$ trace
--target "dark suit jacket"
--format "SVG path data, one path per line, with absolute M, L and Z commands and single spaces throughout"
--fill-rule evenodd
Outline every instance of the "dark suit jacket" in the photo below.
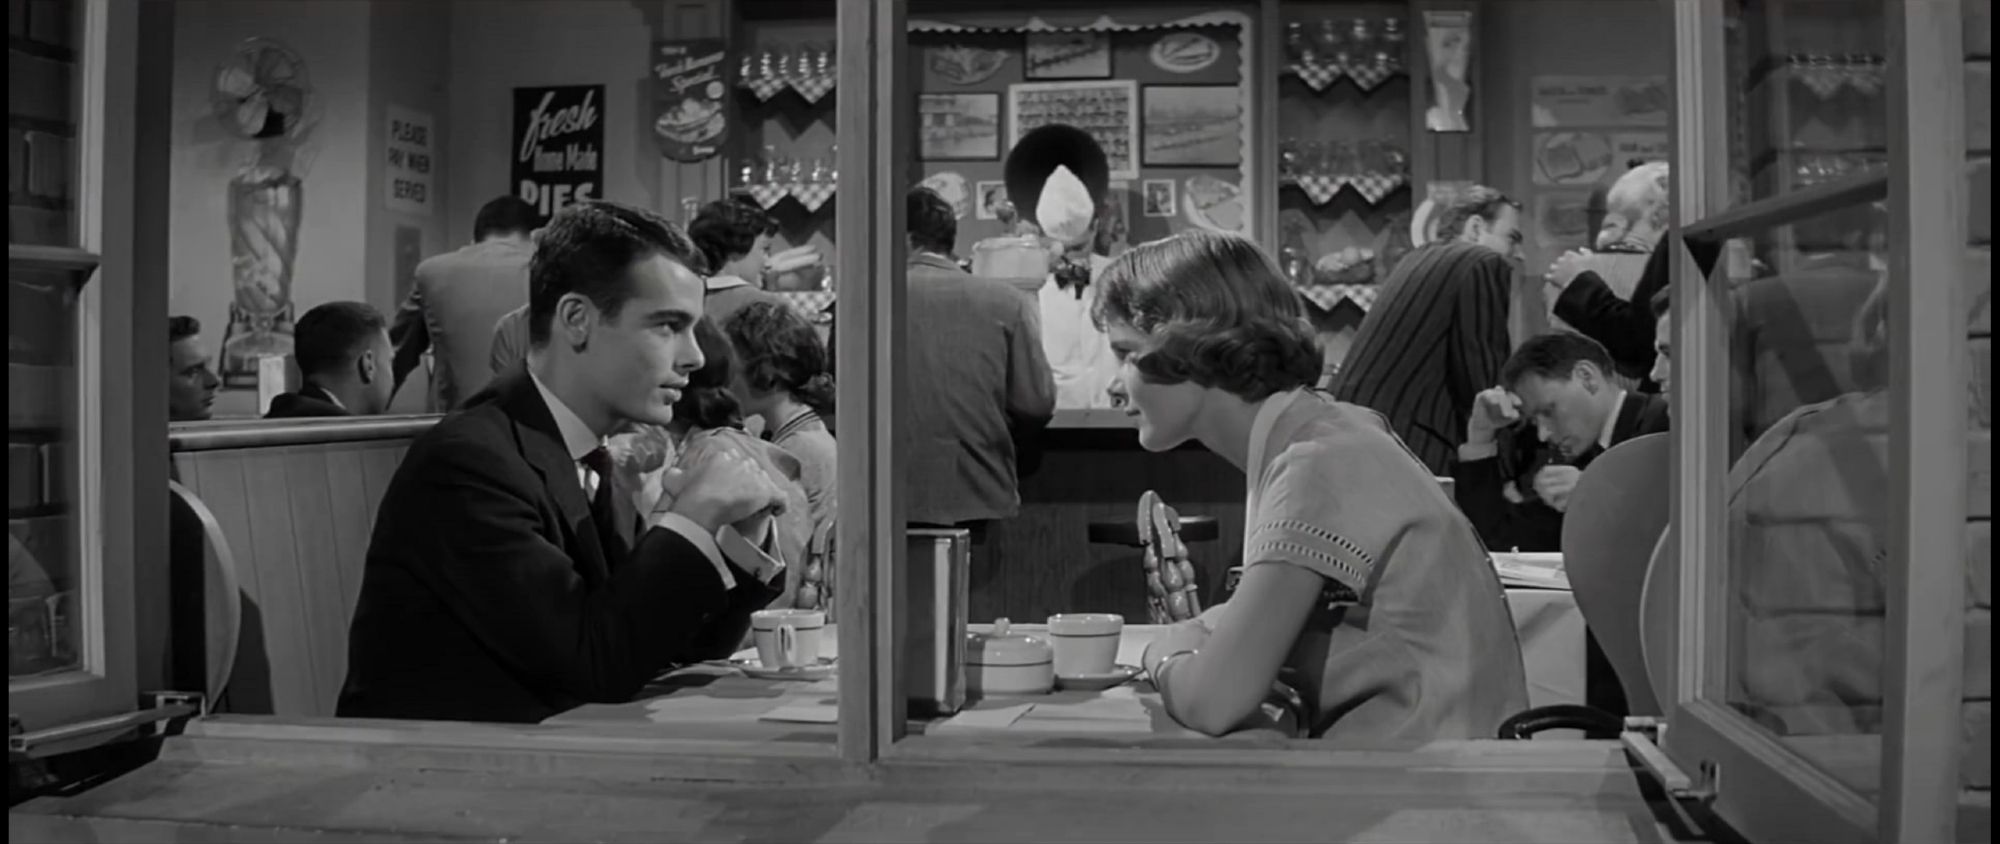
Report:
M 1648 380 L 1655 361 L 1656 320 L 1651 309 L 1652 298 L 1671 284 L 1670 245 L 1677 241 L 1670 234 L 1654 249 L 1629 300 L 1618 296 L 1597 273 L 1588 271 L 1578 274 L 1558 297 L 1553 308 L 1554 314 L 1579 332 L 1605 346 L 1610 353 L 1620 373 L 1644 382 Z M 1719 259 L 1719 247 L 1690 246 L 1692 256 L 1705 276 Z M 1657 386 L 1646 388 L 1646 392 L 1657 392 Z
M 264 419 L 286 419 L 351 416 L 349 412 L 333 400 L 329 394 L 315 385 L 307 384 L 295 393 L 283 393 L 274 397 Z
M 502 378 L 411 444 L 380 504 L 350 635 L 348 676 L 338 705 L 339 716 L 517 722 L 536 722 L 584 703 L 626 701 L 672 662 L 727 656 L 742 640 L 750 614 L 778 593 L 738 572 L 739 587 L 728 592 L 714 565 L 694 543 L 669 529 L 648 529 L 631 548 L 629 533 L 600 540 L 575 467 L 548 407 L 524 370 Z M 625 505 L 618 522 L 639 528 L 623 491 L 611 497 Z
M 1368 407 L 1384 415 L 1412 452 L 1438 476 L 1449 475 L 1477 392 L 1495 385 L 1512 345 L 1507 326 L 1514 268 L 1503 256 L 1482 247 L 1456 242 L 1439 242 L 1424 246 L 1404 257 L 1387 279 L 1376 303 L 1370 308 L 1330 389 L 1339 400 Z
M 1458 463 L 1453 472 L 1456 500 L 1491 550 L 1560 551 L 1561 514 L 1535 498 L 1518 505 L 1505 500 L 1503 488 L 1512 475 L 1523 474 L 1508 471 L 1508 461 L 1495 457 Z M 1668 400 L 1655 394 L 1628 392 L 1613 425 L 1610 440 L 1612 446 L 1640 436 L 1664 432 L 1671 428 Z M 1535 435 L 1526 426 L 1515 426 L 1512 439 L 1516 448 Z M 1595 447 L 1573 461 L 1578 468 L 1585 469 L 1604 449 Z M 1539 465 L 1524 466 L 1525 476 L 1530 478 Z M 1547 532 L 1552 522 L 1555 531 L 1552 545 Z M 1533 491 L 1524 485 L 1519 491 L 1530 497 Z
M 1017 461 L 1053 416 L 1056 387 L 1041 343 L 1037 302 L 1007 282 L 970 275 L 948 258 L 920 252 L 911 257 L 908 269 L 909 362 L 912 400 L 906 426 L 911 494 L 906 519 L 916 523 L 948 524 L 1013 517 L 1019 510 Z

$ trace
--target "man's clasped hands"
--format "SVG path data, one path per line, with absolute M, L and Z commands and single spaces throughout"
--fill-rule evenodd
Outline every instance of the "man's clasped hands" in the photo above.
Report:
M 1467 426 L 1467 445 L 1486 447 L 1495 445 L 1498 430 L 1522 421 L 1521 399 L 1503 387 L 1495 386 L 1478 393 Z M 1569 497 L 1582 473 L 1576 466 L 1551 464 L 1538 469 L 1532 479 L 1533 491 L 1540 500 L 1559 512 L 1566 512 Z M 1507 490 L 1511 500 L 1521 495 L 1510 483 Z

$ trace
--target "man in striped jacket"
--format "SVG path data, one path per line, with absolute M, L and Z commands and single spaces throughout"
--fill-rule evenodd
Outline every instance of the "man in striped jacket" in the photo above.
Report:
M 1379 298 L 1362 323 L 1348 355 L 1329 385 L 1336 398 L 1381 412 L 1412 451 L 1438 476 L 1449 476 L 1477 393 L 1496 383 L 1512 348 L 1508 324 L 1514 271 L 1522 237 L 1519 203 L 1483 185 L 1462 192 L 1441 210 L 1435 239 L 1402 258 L 1384 284 Z

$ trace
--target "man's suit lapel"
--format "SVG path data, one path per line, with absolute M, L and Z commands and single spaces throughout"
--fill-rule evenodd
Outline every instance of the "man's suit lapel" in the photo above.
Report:
M 1627 399 L 1620 408 L 1618 417 L 1613 427 L 1611 442 L 1615 445 L 1637 437 L 1666 430 L 1666 419 L 1665 400 L 1657 396 L 1633 392 L 1627 394 Z
M 590 505 L 579 482 L 576 463 L 571 459 L 552 414 L 524 368 L 510 374 L 489 389 L 514 424 L 517 442 L 523 456 L 541 477 L 562 518 L 567 538 L 576 552 L 570 554 L 578 569 L 578 574 L 591 584 L 602 582 L 608 575 L 608 556 L 592 520 Z

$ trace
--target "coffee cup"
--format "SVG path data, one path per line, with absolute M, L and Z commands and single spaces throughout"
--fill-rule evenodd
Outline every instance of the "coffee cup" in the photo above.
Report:
M 825 613 L 820 610 L 786 609 L 769 609 L 753 613 L 751 618 L 753 637 L 762 667 L 778 669 L 807 667 L 819 663 L 822 631 L 825 626 Z
M 1047 620 L 1047 629 L 1053 651 L 1054 670 L 1057 677 L 1082 677 L 1108 674 L 1114 670 L 1124 622 L 1121 615 L 1107 613 L 1068 613 L 1052 615 Z

